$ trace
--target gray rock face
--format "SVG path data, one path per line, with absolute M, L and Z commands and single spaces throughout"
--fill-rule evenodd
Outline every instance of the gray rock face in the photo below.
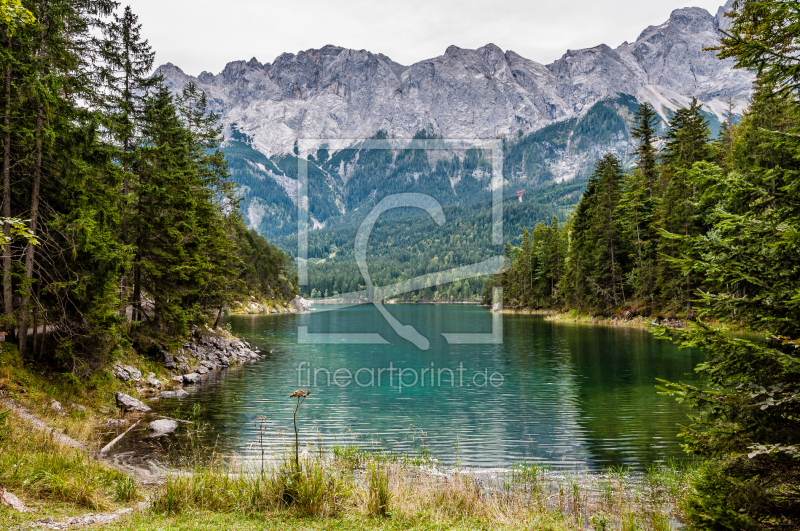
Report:
M 142 376 L 141 372 L 137 369 L 131 366 L 127 365 L 120 365 L 118 364 L 114 366 L 113 372 L 116 377 L 124 381 L 133 380 L 137 382 L 141 380 Z
M 119 392 L 117 392 L 115 396 L 116 402 L 118 406 L 126 411 L 148 412 L 152 409 L 140 401 L 126 394 Z
M 289 304 L 293 309 L 300 312 L 307 311 L 311 310 L 312 306 L 312 301 L 304 298 L 298 295 L 292 300 Z
M 571 50 L 551 65 L 542 65 L 490 44 L 472 51 L 451 45 L 443 55 L 405 67 L 380 54 L 332 46 L 279 56 L 272 64 L 261 64 L 256 60 L 231 62 L 217 76 L 204 71 L 198 78 L 187 75 L 176 66 L 169 63 L 158 68 L 169 86 L 178 91 L 191 80 L 207 93 L 214 111 L 221 114 L 223 125 L 237 124 L 238 129 L 252 138 L 252 147 L 268 155 L 290 152 L 297 138 L 366 138 L 380 129 L 397 138 L 408 138 L 432 124 L 436 133 L 446 138 L 493 138 L 537 130 L 552 122 L 578 116 L 596 102 L 624 93 L 636 96 L 640 101 L 649 101 L 663 114 L 697 96 L 709 111 L 722 116 L 723 103 L 731 96 L 739 108 L 750 94 L 753 77 L 747 71 L 733 70 L 731 60 L 719 61 L 713 53 L 702 49 L 717 44 L 720 30 L 731 22 L 721 14 L 732 5 L 730 0 L 715 17 L 701 8 L 676 9 L 664 24 L 647 28 L 634 43 L 625 43 L 615 49 L 604 45 L 582 50 Z
M 165 435 L 174 431 L 178 428 L 178 424 L 176 421 L 168 419 L 159 419 L 152 422 L 148 425 L 148 432 L 151 437 Z

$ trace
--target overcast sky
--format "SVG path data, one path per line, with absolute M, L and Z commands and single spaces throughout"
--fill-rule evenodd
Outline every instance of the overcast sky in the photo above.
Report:
M 723 0 L 342 0 L 338 1 L 324 0 L 129 0 L 132 9 L 141 19 L 143 36 L 148 39 L 156 53 L 156 65 L 172 62 L 194 76 L 205 70 L 216 74 L 230 61 L 255 57 L 263 63 L 272 62 L 276 56 L 331 44 L 382 53 L 405 65 L 440 55 L 452 44 L 465 48 L 476 48 L 491 42 L 506 50 L 512 50 L 527 58 L 546 64 L 560 57 L 566 50 L 590 47 L 603 43 L 615 47 L 625 41 L 634 41 L 647 26 L 664 23 L 673 9 L 691 6 L 703 7 L 715 15 Z

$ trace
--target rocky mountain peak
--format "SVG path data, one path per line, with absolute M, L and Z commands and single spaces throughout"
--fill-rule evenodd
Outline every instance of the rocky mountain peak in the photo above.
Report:
M 710 112 L 719 114 L 726 99 L 733 96 L 740 108 L 750 95 L 752 75 L 732 68 L 732 60 L 722 61 L 703 49 L 718 44 L 718 29 L 728 19 L 696 7 L 675 10 L 665 23 L 645 29 L 636 41 L 613 49 L 605 44 L 581 50 L 569 50 L 552 64 L 542 65 L 490 43 L 475 50 L 449 46 L 442 55 L 406 67 L 381 54 L 331 45 L 278 56 L 272 64 L 262 64 L 254 59 L 229 63 L 217 76 L 205 72 L 195 79 L 169 63 L 159 69 L 175 90 L 193 80 L 207 95 L 226 126 L 234 122 L 252 137 L 254 145 L 267 156 L 290 152 L 297 138 L 368 138 L 381 129 L 396 137 L 411 137 L 422 128 L 431 128 L 442 136 L 456 138 L 493 138 L 535 131 L 553 122 L 580 115 L 595 103 L 624 93 L 652 103 L 663 115 L 697 95 Z M 733 0 L 719 10 L 729 9 Z

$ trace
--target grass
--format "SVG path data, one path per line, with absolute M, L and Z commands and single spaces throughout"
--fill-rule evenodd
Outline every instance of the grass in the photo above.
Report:
M 270 529 L 275 521 L 302 522 L 302 529 L 540 529 L 563 530 L 592 529 L 655 531 L 669 530 L 680 516 L 679 505 L 692 471 L 676 465 L 653 467 L 645 474 L 632 474 L 627 468 L 611 468 L 600 474 L 575 471 L 552 470 L 545 464 L 517 464 L 500 477 L 487 477 L 472 473 L 417 466 L 416 460 L 385 453 L 372 453 L 346 447 L 335 447 L 329 454 L 312 453 L 302 459 L 298 470 L 291 449 L 281 458 L 262 469 L 259 463 L 236 461 L 207 462 L 185 473 L 172 476 L 152 498 L 150 510 L 165 528 L 202 529 L 203 523 L 181 519 L 181 515 L 208 515 L 237 514 L 255 527 Z
M 118 379 L 107 370 L 98 371 L 89 379 L 78 379 L 70 373 L 56 373 L 49 369 L 41 370 L 23 365 L 16 348 L 13 344 L 2 342 L 0 346 L 0 398 L 11 398 L 37 416 L 66 435 L 93 446 L 97 444 L 95 429 L 109 417 L 114 418 L 120 415 L 114 400 L 115 392 L 121 391 L 138 397 L 138 387 L 145 384 L 131 381 L 125 382 Z M 163 380 L 168 380 L 168 372 L 159 364 L 142 356 L 129 355 L 127 359 L 119 358 L 119 363 L 135 365 L 145 377 L 150 371 Z M 59 401 L 63 409 L 60 414 L 49 407 L 53 400 Z M 72 404 L 83 406 L 86 411 L 75 408 Z

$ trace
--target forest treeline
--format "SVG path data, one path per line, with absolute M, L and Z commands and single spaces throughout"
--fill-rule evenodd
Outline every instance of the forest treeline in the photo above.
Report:
M 100 367 L 116 348 L 143 349 L 179 341 L 192 323 L 211 321 L 232 298 L 249 295 L 289 298 L 298 291 L 290 258 L 244 225 L 238 212 L 238 200 L 220 146 L 222 139 L 216 116 L 209 111 L 205 95 L 191 85 L 175 96 L 152 71 L 154 52 L 142 36 L 136 14 L 110 0 L 10 0 L 2 5 L 0 52 L 0 141 L 2 145 L 2 324 L 8 341 L 16 342 L 24 359 L 42 361 L 79 376 Z
M 774 179 L 754 185 L 746 181 L 754 169 L 775 167 L 792 168 L 798 166 L 790 150 L 774 148 L 772 138 L 764 135 L 764 127 L 787 133 L 799 117 L 791 100 L 774 97 L 772 87 L 758 84 L 750 107 L 737 125 L 730 115 L 715 139 L 697 100 L 673 113 L 663 137 L 655 134 L 660 119 L 649 102 L 639 106 L 631 132 L 636 148 L 635 169 L 626 173 L 616 156 L 608 153 L 597 162 L 582 198 L 565 224 L 554 218 L 550 224 L 539 223 L 533 230 L 523 229 L 520 246 L 506 246 L 510 268 L 485 284 L 484 303 L 490 303 L 492 287 L 503 286 L 504 304 L 513 307 L 571 310 L 594 314 L 629 312 L 634 315 L 693 318 L 697 313 L 696 300 L 701 292 L 720 288 L 715 278 L 706 274 L 706 270 L 686 267 L 686 257 L 698 255 L 698 244 L 691 238 L 716 235 L 720 225 L 728 222 L 728 215 L 749 211 L 754 194 L 763 195 L 763 199 L 780 192 Z M 747 283 L 721 287 L 735 296 L 747 293 Z

